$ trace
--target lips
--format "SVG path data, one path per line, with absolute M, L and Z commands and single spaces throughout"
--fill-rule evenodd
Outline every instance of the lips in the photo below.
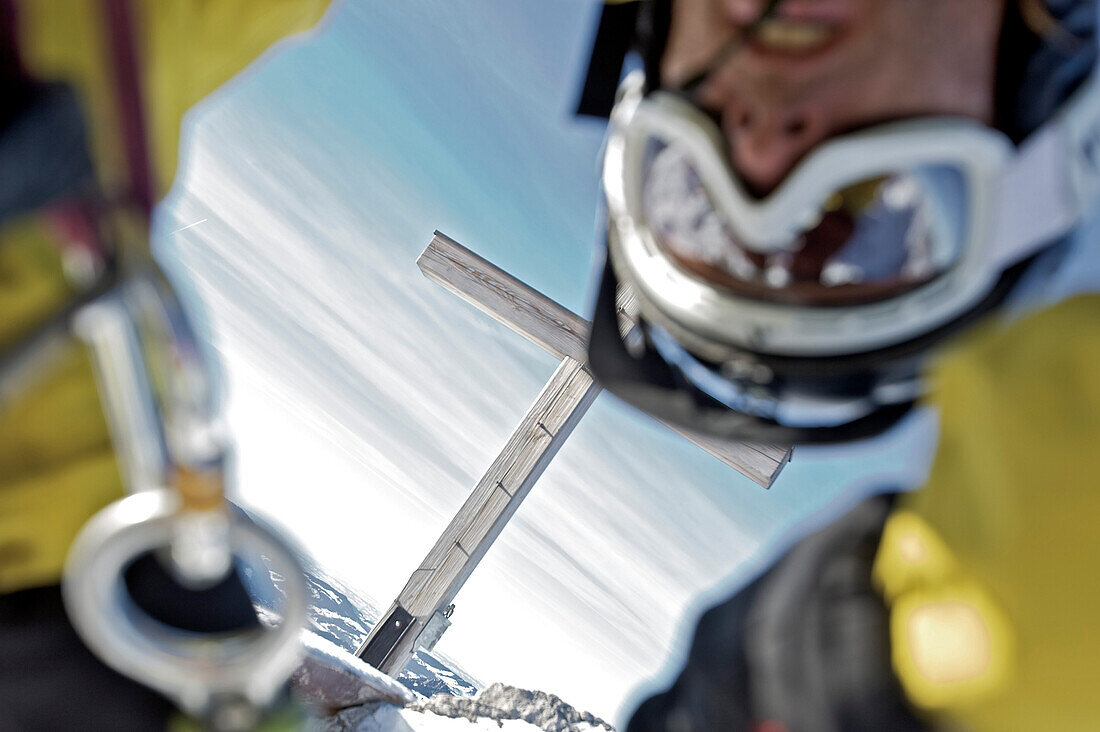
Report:
M 830 22 L 836 24 L 851 21 L 857 13 L 857 6 L 861 0 L 783 0 L 774 14 L 774 17 L 795 21 L 811 21 Z M 766 6 L 765 0 L 727 0 L 726 8 L 731 22 L 746 27 L 757 19 Z

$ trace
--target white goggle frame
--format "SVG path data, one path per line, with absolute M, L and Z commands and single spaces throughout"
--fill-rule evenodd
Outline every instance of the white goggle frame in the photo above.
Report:
M 727 163 L 724 143 L 712 120 L 688 103 L 662 91 L 643 98 L 640 77 L 627 78 L 612 117 L 604 160 L 603 180 L 608 207 L 610 255 L 620 276 L 636 288 L 644 313 L 696 342 L 730 346 L 781 356 L 825 357 L 864 352 L 893 345 L 935 330 L 975 306 L 993 287 L 1004 271 L 1070 230 L 1095 203 L 1100 186 L 1100 171 L 1094 163 L 1100 153 L 1100 87 L 1092 77 L 1055 119 L 1029 138 L 1018 151 L 1004 135 L 969 119 L 923 118 L 881 125 L 830 140 L 808 155 L 776 190 L 761 201 L 747 195 Z M 928 165 L 949 165 L 964 177 L 968 197 L 962 250 L 950 269 L 926 283 L 887 300 L 847 306 L 811 307 L 761 301 L 732 293 L 678 266 L 658 243 L 647 223 L 642 204 L 643 160 L 648 140 L 673 141 L 698 173 L 717 211 L 747 248 L 762 252 L 780 251 L 799 235 L 802 222 L 821 208 L 831 194 L 855 183 Z

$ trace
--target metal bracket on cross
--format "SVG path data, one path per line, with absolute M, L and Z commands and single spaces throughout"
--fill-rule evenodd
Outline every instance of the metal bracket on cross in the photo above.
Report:
M 394 675 L 402 670 L 418 647 L 430 640 L 432 646 L 444 629 L 455 596 L 600 391 L 584 365 L 589 322 L 437 231 L 416 262 L 425 275 L 562 361 L 495 460 L 386 613 L 359 648 L 358 655 L 379 670 Z M 670 426 L 674 431 L 764 487 L 769 488 L 792 454 L 789 447 L 723 441 Z M 628 330 L 633 326 L 629 295 L 620 298 L 620 327 Z

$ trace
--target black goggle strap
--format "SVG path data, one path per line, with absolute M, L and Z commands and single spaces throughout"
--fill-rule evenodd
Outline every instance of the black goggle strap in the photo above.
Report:
M 646 342 L 632 355 L 619 329 L 617 295 L 619 283 L 610 264 L 604 264 L 590 331 L 588 350 L 589 365 L 597 378 L 606 388 L 635 405 L 660 417 L 683 423 L 695 416 L 695 406 L 687 395 L 688 383 Z
M 912 402 L 884 406 L 865 416 L 848 423 L 831 427 L 803 428 L 786 426 L 767 418 L 735 410 L 706 393 L 660 355 L 647 339 L 637 356 L 631 353 L 619 331 L 617 300 L 618 281 L 609 263 L 604 266 L 593 315 L 588 347 L 589 367 L 604 388 L 638 409 L 662 420 L 708 434 L 746 441 L 780 444 L 818 444 L 850 441 L 880 434 L 901 419 L 913 406 Z
M 604 4 L 589 60 L 584 84 L 576 110 L 576 114 L 608 119 L 614 105 L 626 57 L 632 51 L 639 53 L 644 66 L 647 92 L 659 86 L 659 66 L 667 41 L 670 24 L 672 0 L 607 0 Z
M 618 281 L 609 263 L 603 270 L 590 332 L 588 356 L 590 369 L 603 387 L 639 409 L 663 420 L 701 431 L 716 433 L 742 433 L 759 419 L 753 416 L 736 412 L 699 389 L 676 368 L 663 358 L 647 339 L 635 355 L 630 352 L 619 329 L 617 302 Z
M 636 45 L 641 2 L 629 1 L 604 4 L 601 14 L 583 87 L 576 111 L 578 115 L 608 118 L 612 109 L 626 56 Z

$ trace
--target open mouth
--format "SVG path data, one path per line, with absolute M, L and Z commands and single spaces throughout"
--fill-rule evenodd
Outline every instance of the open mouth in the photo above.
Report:
M 831 45 L 840 37 L 840 24 L 818 21 L 794 20 L 781 17 L 774 17 L 766 20 L 756 28 L 748 43 L 749 47 L 758 52 L 788 56 L 800 56 L 813 54 L 822 51 Z

